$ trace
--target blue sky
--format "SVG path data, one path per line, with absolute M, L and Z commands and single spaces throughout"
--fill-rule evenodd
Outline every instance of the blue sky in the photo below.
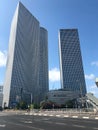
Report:
M 95 84 L 95 78 L 98 77 L 98 0 L 21 0 L 21 1 L 28 9 L 40 22 L 40 26 L 41 26 L 45 27 L 48 31 L 48 43 L 49 51 L 48 49 L 49 57 L 49 83 L 50 89 L 55 89 L 60 88 L 59 64 L 58 43 L 58 30 L 62 28 L 78 28 L 82 54 L 83 64 L 86 82 L 87 90 L 89 92 L 93 92 L 95 96 L 97 96 L 98 98 L 98 89 Z M 19 0 L 1 0 L 0 3 L 0 55 L 0 84 L 3 84 L 4 80 L 5 73 L 6 67 L 5 67 L 7 56 L 9 38 L 11 21 L 15 11 L 17 4 Z

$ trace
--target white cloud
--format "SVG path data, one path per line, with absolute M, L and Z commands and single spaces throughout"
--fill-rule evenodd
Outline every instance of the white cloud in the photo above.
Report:
M 89 92 L 92 93 L 97 97 L 98 97 L 98 89 L 96 85 L 94 84 L 90 85 L 88 85 L 87 89 L 89 94 Z
M 91 80 L 95 80 L 95 75 L 93 74 L 89 74 L 91 75 L 85 75 L 85 79 Z
M 92 92 L 90 93 L 96 94 L 96 91 L 93 90 L 89 92 Z
M 2 67 L 6 65 L 7 57 L 7 52 L 5 51 L 0 51 L 0 67 Z
M 50 70 L 49 71 L 49 80 L 52 82 L 60 81 L 60 73 L 59 69 L 55 68 L 54 68 Z
M 88 92 L 95 94 L 93 95 L 98 98 L 98 87 L 97 89 L 93 89 Z
M 92 85 L 91 87 L 90 85 L 91 89 L 94 89 L 98 87 L 96 85 Z
M 96 66 L 98 67 L 98 61 L 94 61 L 90 64 Z
M 89 89 L 96 89 L 98 87 L 96 85 L 93 85 L 89 86 Z

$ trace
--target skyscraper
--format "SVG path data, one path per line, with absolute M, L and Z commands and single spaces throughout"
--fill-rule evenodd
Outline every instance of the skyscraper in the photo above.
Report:
M 47 92 L 49 87 L 48 86 L 48 72 L 47 74 L 48 70 L 48 33 L 46 29 L 42 27 L 40 27 L 40 42 L 39 47 L 40 45 L 39 50 L 40 48 L 39 53 L 40 53 L 39 56 L 40 57 L 39 60 L 40 61 L 39 64 L 39 87 L 40 91 L 38 92 L 40 92 L 39 96 L 40 94 L 40 99 L 45 99 L 46 95 L 46 91 Z
M 39 51 L 41 46 L 40 45 L 40 27 L 39 22 L 24 6 L 21 2 L 19 2 L 12 21 L 11 28 L 9 43 L 8 57 L 7 64 L 5 80 L 4 87 L 4 92 L 3 105 L 8 106 L 12 106 L 18 102 L 22 100 L 27 102 L 28 103 L 32 102 L 33 101 L 35 103 L 39 103 L 40 99 L 38 94 L 40 93 L 39 84 L 39 65 L 40 63 L 39 58 L 40 60 Z M 44 93 L 47 91 L 43 89 Z M 47 72 L 45 73 L 48 73 L 48 69 Z M 48 64 L 47 62 L 46 66 Z
M 85 83 L 83 67 L 82 62 L 82 58 L 81 54 L 79 38 L 78 31 L 77 29 L 60 29 L 59 34 L 59 47 L 60 63 L 60 69 L 61 81 L 61 85 L 62 89 L 64 89 L 70 91 L 76 91 L 78 93 L 79 91 L 81 95 L 84 95 L 86 92 L 86 87 Z
M 0 108 L 2 106 L 3 96 L 3 87 L 4 86 L 0 85 Z

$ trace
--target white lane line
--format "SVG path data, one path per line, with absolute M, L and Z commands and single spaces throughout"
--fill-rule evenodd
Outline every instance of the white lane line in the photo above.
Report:
M 7 122 L 10 124 L 22 127 L 22 128 L 25 127 L 26 129 L 26 127 L 31 129 L 40 130 L 44 130 L 44 129 L 36 127 L 26 125 L 17 123 L 11 122 Z
M 62 115 L 56 115 L 56 117 L 60 117 Z
M 54 115 L 50 114 L 52 115 L 48 115 L 52 117 Z
M 70 117 L 68 115 L 64 115 L 64 117 Z
M 1 125 L 0 123 L 0 127 L 5 127 L 6 125 L 5 124 Z
M 37 113 L 34 113 L 34 115 L 37 115 Z
M 33 113 L 28 114 L 31 115 L 33 115 Z
M 43 121 L 46 123 L 53 124 L 53 122 L 49 121 Z
M 25 113 L 25 115 L 30 115 L 27 113 Z
M 37 115 L 42 116 L 42 114 L 40 113 Z
M 32 123 L 32 121 L 23 121 L 23 123 Z
M 84 119 L 89 119 L 89 117 L 81 117 Z
M 98 117 L 95 117 L 95 119 L 98 119 Z
M 78 116 L 72 116 L 72 118 L 78 118 Z
M 66 125 L 66 123 L 61 123 L 57 122 L 54 124 L 61 125 Z
M 94 130 L 98 130 L 98 128 L 93 128 Z
M 43 116 L 47 116 L 47 114 L 43 114 Z
M 85 128 L 85 126 L 77 125 L 71 125 L 75 127 Z

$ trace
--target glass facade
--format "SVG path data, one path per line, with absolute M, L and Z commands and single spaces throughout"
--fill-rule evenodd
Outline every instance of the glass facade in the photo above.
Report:
M 39 50 L 40 48 L 39 53 L 40 53 L 39 56 L 40 57 L 39 60 L 40 61 L 39 64 L 39 85 L 40 89 L 39 87 L 40 91 L 40 98 L 41 100 L 45 99 L 45 97 L 47 93 L 49 90 L 48 83 L 49 85 L 48 80 L 48 33 L 46 29 L 42 27 L 40 27 L 40 43 L 39 47 L 40 45 Z
M 2 106 L 3 98 L 3 87 L 4 86 L 0 85 L 0 106 Z
M 39 103 L 40 99 L 39 98 L 40 89 L 39 88 L 39 68 L 40 58 L 39 54 L 40 46 L 40 30 L 39 21 L 23 6 L 21 2 L 19 2 L 14 16 L 12 21 L 11 28 L 9 44 L 8 58 L 7 62 L 6 75 L 4 86 L 4 92 L 3 105 L 8 106 L 12 106 L 18 102 L 22 100 L 27 102 L 28 103 L 34 102 L 35 103 Z M 31 94 L 32 96 L 32 102 L 31 99 Z
M 61 85 L 62 89 L 68 90 L 69 91 L 73 91 L 80 92 L 81 96 L 82 95 L 86 94 L 86 87 L 85 83 L 83 67 L 82 62 L 82 58 L 81 54 L 79 38 L 78 34 L 78 30 L 76 29 L 60 29 L 59 34 L 59 46 L 60 62 L 60 69 L 61 81 Z

